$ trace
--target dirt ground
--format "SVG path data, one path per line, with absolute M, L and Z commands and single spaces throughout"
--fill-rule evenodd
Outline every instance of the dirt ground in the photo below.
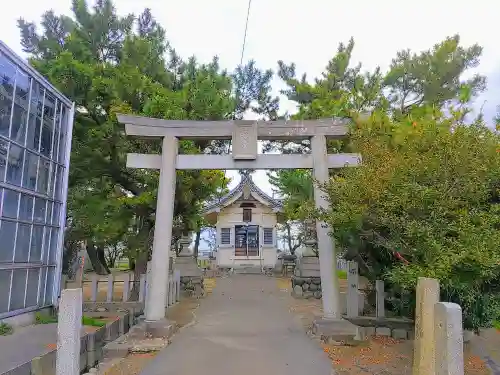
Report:
M 395 340 L 391 338 L 382 336 L 373 336 L 366 344 L 358 346 L 332 346 L 323 344 L 323 348 L 332 360 L 332 366 L 336 371 L 338 375 L 410 375 L 412 371 L 413 351 L 413 340 Z M 314 319 L 322 315 L 321 300 L 301 300 L 290 297 L 290 310 L 299 317 L 305 329 L 309 329 Z M 479 357 L 472 353 L 472 348 L 466 344 L 464 348 L 465 375 L 491 375 L 490 371 Z M 291 287 L 289 280 L 281 278 L 278 282 L 280 290 L 290 293 Z

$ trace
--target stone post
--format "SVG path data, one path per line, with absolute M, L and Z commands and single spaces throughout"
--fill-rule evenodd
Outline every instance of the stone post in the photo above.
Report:
M 176 269 L 177 270 L 174 270 L 175 289 L 175 299 L 176 301 L 180 301 L 180 270 Z
M 380 280 L 376 280 L 375 286 L 376 296 L 376 317 L 379 318 L 384 318 L 385 316 L 385 292 L 384 281 Z
M 146 276 L 145 274 L 141 274 L 140 276 L 139 293 L 139 302 L 143 302 L 145 303 L 146 285 Z
M 57 334 L 56 371 L 56 375 L 80 375 L 80 354 L 82 319 L 82 305 L 83 301 L 81 288 L 76 289 L 66 289 L 61 292 L 61 297 L 59 307 Z
M 462 318 L 462 311 L 460 306 L 454 303 L 440 302 L 434 305 L 434 312 L 435 324 L 434 329 L 435 347 L 438 348 L 435 353 L 435 375 L 464 375 L 463 339 Z
M 358 266 L 357 262 L 353 261 L 349 261 L 348 263 L 347 284 L 348 282 L 347 301 L 347 317 L 357 317 L 359 314 L 359 279 Z
M 434 312 L 434 305 L 439 302 L 440 292 L 439 281 L 435 279 L 419 277 L 417 285 L 416 294 L 415 329 L 413 371 L 413 375 L 435 375 L 435 363 Z
M 123 289 L 123 299 L 122 297 L 123 302 L 127 302 L 129 298 L 130 286 L 130 276 L 132 276 L 128 273 L 126 273 L 125 275 L 124 273 L 123 284 L 124 282 Z
M 320 263 L 320 269 L 324 318 L 331 319 L 341 319 L 339 285 L 337 274 L 337 269 L 335 249 L 333 240 L 329 234 L 329 229 L 326 223 L 318 220 L 316 223 L 316 230 L 318 242 L 318 247 Z M 328 158 L 326 143 L 326 137 L 323 135 L 316 135 L 311 138 L 311 146 L 313 162 L 313 176 L 320 184 L 329 181 Z M 314 198 L 316 208 L 328 209 L 328 202 L 323 191 L 315 183 L 314 188 Z
M 97 301 L 98 293 L 98 286 L 99 276 L 96 274 L 95 273 L 92 277 L 91 286 L 91 300 L 92 302 L 96 302 Z
M 176 162 L 178 150 L 178 143 L 177 138 L 170 136 L 163 137 L 162 149 L 161 164 L 156 211 L 156 219 L 154 233 L 153 248 L 151 265 L 151 284 L 148 290 L 150 297 L 147 296 L 146 321 L 153 322 L 165 319 L 165 304 L 167 296 L 167 283 L 169 272 L 169 258 L 172 233 L 176 179 Z
M 114 276 L 111 274 L 108 275 L 107 288 L 107 293 L 106 302 L 111 303 L 109 302 L 113 302 L 114 286 Z

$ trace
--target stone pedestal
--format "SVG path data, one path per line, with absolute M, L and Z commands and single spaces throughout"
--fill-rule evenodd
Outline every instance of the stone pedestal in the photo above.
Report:
M 360 341 L 356 338 L 359 327 L 343 319 L 332 319 L 322 318 L 314 321 L 312 328 L 312 333 L 321 338 L 324 342 L 333 343 L 342 343 L 348 345 L 356 341 Z

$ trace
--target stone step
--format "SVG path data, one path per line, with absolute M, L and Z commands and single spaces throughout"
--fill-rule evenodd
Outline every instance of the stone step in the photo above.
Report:
M 236 267 L 238 268 L 234 268 L 234 274 L 261 274 L 263 273 L 261 268 L 259 267 Z

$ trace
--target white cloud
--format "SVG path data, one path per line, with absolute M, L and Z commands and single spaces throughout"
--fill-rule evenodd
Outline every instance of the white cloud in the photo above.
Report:
M 404 48 L 415 50 L 424 50 L 447 36 L 459 33 L 464 44 L 478 43 L 485 48 L 479 72 L 490 75 L 498 68 L 500 57 L 496 32 L 491 30 L 495 27 L 500 9 L 500 3 L 489 0 L 477 0 L 471 3 L 448 0 L 423 0 L 419 2 L 404 0 L 381 0 L 377 1 L 353 0 L 349 2 L 329 0 L 292 1 L 278 0 L 253 0 L 251 11 L 246 50 L 244 60 L 255 59 L 261 68 L 276 67 L 276 60 L 295 61 L 299 72 L 306 72 L 311 76 L 318 75 L 335 52 L 339 42 L 346 42 L 352 35 L 355 39 L 354 62 L 360 61 L 370 70 L 378 66 L 386 68 L 397 51 Z M 179 1 L 149 0 L 116 0 L 115 3 L 120 14 L 141 12 L 145 7 L 150 7 L 157 20 L 166 28 L 168 38 L 182 56 L 196 55 L 201 61 L 209 61 L 216 53 L 224 67 L 231 68 L 239 64 L 248 0 L 187 0 Z M 2 8 L 2 21 L 0 25 L 0 35 L 3 41 L 17 52 L 21 54 L 16 19 L 22 16 L 26 19 L 38 21 L 43 11 L 47 10 L 47 3 L 30 0 L 11 4 Z M 70 14 L 70 0 L 52 0 L 49 5 L 58 13 Z M 264 172 L 260 172 L 254 178 L 266 191 L 270 190 Z M 492 104 L 496 98 L 492 98 L 487 101 Z

